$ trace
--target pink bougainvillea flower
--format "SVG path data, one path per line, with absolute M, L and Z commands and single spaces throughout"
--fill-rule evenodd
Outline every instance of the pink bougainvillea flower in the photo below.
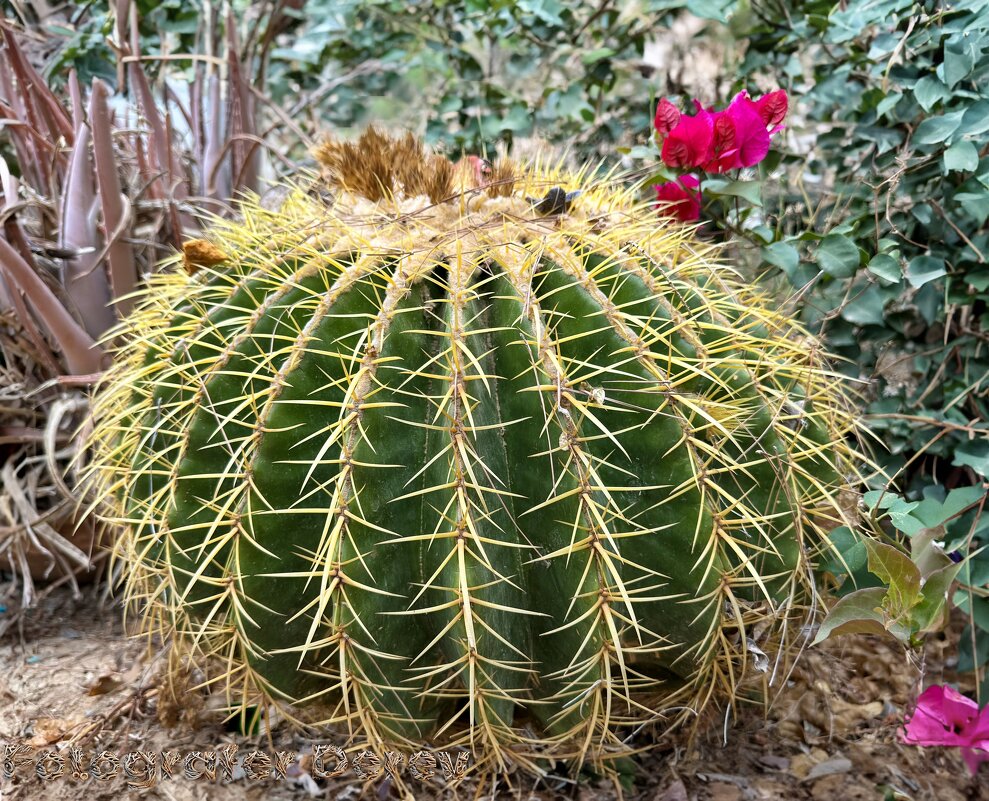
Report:
M 981 762 L 989 762 L 989 742 L 986 742 L 983 748 L 974 749 L 962 748 L 961 751 L 962 756 L 972 775 L 977 775 Z
M 756 103 L 743 91 L 736 96 L 725 110 L 715 114 L 714 129 L 721 133 L 712 137 L 712 151 L 709 159 L 702 165 L 707 172 L 720 173 L 733 169 L 753 166 L 765 158 L 769 151 L 770 133 L 758 110 Z
M 778 126 L 785 117 L 788 111 L 788 97 L 785 90 L 777 90 L 761 97 L 755 102 L 756 108 L 767 127 Z
M 660 137 L 665 137 L 676 127 L 680 120 L 681 116 L 679 109 L 672 103 L 668 100 L 664 98 L 659 103 L 657 109 L 654 122 L 654 126 L 657 133 Z
M 661 156 L 664 163 L 671 167 L 697 167 L 709 160 L 713 134 L 713 115 L 702 107 L 699 102 L 695 101 L 697 112 L 695 116 L 681 115 L 677 123 L 663 141 Z
M 704 170 L 711 173 L 722 173 L 738 167 L 738 138 L 737 129 L 733 118 L 724 111 L 713 113 L 713 132 L 711 149 L 708 160 L 702 165 Z
M 974 775 L 982 761 L 989 761 L 989 704 L 980 711 L 976 702 L 968 698 L 949 686 L 931 685 L 918 697 L 915 709 L 899 733 L 901 742 L 924 746 L 951 746 L 961 748 L 964 760 Z
M 739 92 L 725 110 L 706 109 L 695 99 L 696 113 L 691 116 L 682 114 L 669 100 L 662 99 L 657 108 L 654 124 L 662 146 L 662 160 L 667 166 L 677 168 L 700 168 L 711 173 L 723 173 L 730 170 L 753 166 L 765 158 L 769 151 L 770 137 L 782 128 L 781 123 L 788 111 L 788 98 L 785 91 L 778 90 L 753 101 L 745 91 Z
M 695 175 L 682 175 L 678 180 L 654 186 L 657 193 L 657 206 L 661 212 L 683 222 L 690 222 L 698 220 L 700 216 L 701 194 L 699 187 L 700 181 Z

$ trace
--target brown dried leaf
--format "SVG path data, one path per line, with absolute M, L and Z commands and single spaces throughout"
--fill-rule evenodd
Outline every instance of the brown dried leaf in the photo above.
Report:
M 884 705 L 882 701 L 878 700 L 862 704 L 849 703 L 837 699 L 832 704 L 836 720 L 836 731 L 841 732 L 850 731 L 867 722 L 878 718 L 882 716 Z
M 35 721 L 33 725 L 34 735 L 27 741 L 27 745 L 37 748 L 43 748 L 62 739 L 75 725 L 74 721 L 55 718 L 42 718 Z
M 135 289 L 137 282 L 137 272 L 132 248 L 123 235 L 130 227 L 131 206 L 121 187 L 113 141 L 113 129 L 108 101 L 109 91 L 100 80 L 94 78 L 90 102 L 90 120 L 96 167 L 97 182 L 107 240 L 106 245 L 107 256 L 110 268 L 110 283 L 114 296 L 119 299 L 116 307 L 121 316 L 126 316 L 133 308 L 135 302 L 132 297 L 126 297 Z
M 785 771 L 789 769 L 791 760 L 785 757 L 769 754 L 765 754 L 760 756 L 757 760 L 761 767 L 767 770 L 778 771 Z
M 720 782 L 716 782 L 708 786 L 708 790 L 710 801 L 743 801 L 744 795 L 742 788 L 734 784 Z M 743 778 L 738 776 L 739 782 L 744 782 Z
M 78 129 L 61 200 L 62 223 L 59 234 L 59 245 L 74 256 L 64 260 L 63 281 L 67 292 L 87 331 L 94 339 L 98 339 L 113 326 L 115 319 L 109 282 L 100 262 L 101 245 L 93 212 L 96 201 L 93 166 L 89 153 L 90 131 L 87 125 L 81 124 Z
M 104 674 L 97 678 L 94 682 L 87 686 L 87 695 L 92 696 L 98 696 L 108 694 L 117 691 L 125 684 L 119 675 L 109 674 Z
M 190 276 L 195 274 L 202 267 L 214 267 L 228 260 L 227 254 L 218 247 L 204 239 L 192 239 L 183 243 L 183 267 Z
M 72 317 L 59 300 L 36 273 L 9 244 L 0 237 L 0 269 L 26 295 L 41 321 L 62 350 L 70 371 L 75 374 L 89 374 L 100 371 L 103 351 Z

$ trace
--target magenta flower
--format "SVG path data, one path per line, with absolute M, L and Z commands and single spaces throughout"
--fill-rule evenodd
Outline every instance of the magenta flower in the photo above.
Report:
M 734 169 L 753 166 L 765 158 L 769 151 L 770 135 L 780 128 L 776 127 L 770 132 L 757 104 L 748 97 L 747 93 L 743 91 L 737 95 L 724 111 L 715 113 L 715 128 L 723 131 L 720 137 L 715 137 L 710 160 L 703 165 L 706 172 L 721 173 Z M 775 114 L 778 110 L 767 105 L 765 112 Z
M 661 137 L 665 137 L 676 127 L 680 120 L 681 114 L 674 104 L 664 98 L 658 105 L 655 117 L 654 124 L 657 134 Z
M 708 159 L 703 166 L 704 170 L 711 173 L 723 173 L 738 167 L 738 130 L 734 120 L 726 111 L 714 113 L 714 130 L 711 151 Z
M 700 216 L 701 196 L 699 179 L 695 176 L 687 174 L 682 176 L 677 180 L 654 186 L 657 193 L 657 207 L 664 213 L 682 222 L 690 222 L 698 220 Z
M 745 91 L 739 93 L 727 108 L 721 111 L 706 109 L 695 99 L 696 115 L 683 115 L 665 98 L 658 105 L 654 124 L 658 135 L 662 141 L 662 160 L 669 167 L 700 168 L 709 173 L 723 173 L 730 170 L 753 166 L 765 158 L 769 151 L 770 137 L 782 128 L 781 122 L 788 111 L 788 98 L 785 91 L 778 90 L 753 101 Z
M 681 115 L 675 127 L 671 130 L 663 141 L 661 155 L 666 166 L 691 168 L 700 166 L 709 159 L 713 136 L 713 115 L 702 107 L 699 102 L 695 101 L 697 112 L 695 116 Z
M 780 124 L 785 117 L 788 111 L 788 96 L 784 90 L 777 90 L 761 97 L 755 103 L 757 110 L 764 121 L 767 127 L 776 126 Z
M 976 702 L 966 697 L 950 686 L 932 685 L 919 696 L 913 713 L 905 722 L 899 734 L 901 742 L 924 746 L 948 746 L 961 748 L 963 758 L 973 775 L 977 772 L 981 761 L 989 761 L 989 704 L 980 711 Z

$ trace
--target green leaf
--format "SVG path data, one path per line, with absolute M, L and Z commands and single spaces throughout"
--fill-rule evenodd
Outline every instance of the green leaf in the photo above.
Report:
M 775 231 L 766 225 L 760 224 L 752 227 L 749 231 L 754 238 L 757 238 L 765 245 L 773 243 L 775 239 Z
M 914 132 L 913 139 L 914 144 L 936 144 L 946 141 L 961 123 L 963 112 L 958 111 L 947 114 L 926 118 L 919 124 Z
M 877 117 L 881 117 L 894 108 L 902 98 L 902 93 L 894 92 L 883 98 L 883 100 L 876 106 L 876 113 Z
M 920 79 L 913 87 L 913 93 L 918 103 L 925 112 L 930 110 L 935 104 L 949 96 L 948 90 L 940 80 L 932 75 L 927 75 Z
M 710 19 L 725 23 L 729 22 L 726 12 L 731 3 L 731 0 L 726 1 L 722 0 L 687 0 L 686 5 L 688 11 L 698 17 L 705 19 Z
M 989 443 L 985 440 L 977 440 L 959 446 L 955 451 L 953 464 L 957 466 L 966 466 L 970 467 L 983 477 L 989 477 Z
M 978 225 L 982 225 L 989 217 L 989 193 L 983 190 L 976 192 L 958 192 L 954 195 L 953 199 L 956 203 L 961 204 L 966 214 L 975 219 Z
M 762 248 L 762 256 L 764 260 L 778 267 L 783 270 L 788 274 L 797 268 L 799 261 L 799 254 L 797 249 L 792 245 L 786 242 L 775 242 Z
M 969 77 L 976 62 L 977 55 L 975 43 L 971 37 L 956 34 L 949 39 L 944 48 L 944 59 L 939 71 L 943 73 L 943 79 L 948 88 L 952 89 L 959 82 Z
M 821 565 L 821 569 L 826 570 L 837 576 L 845 574 L 852 574 L 866 566 L 868 554 L 864 542 L 860 536 L 856 536 L 848 527 L 842 526 L 837 528 L 829 534 L 831 549 L 826 564 Z
M 909 611 L 920 595 L 921 581 L 920 571 L 907 554 L 892 546 L 867 539 L 866 546 L 868 553 L 868 569 L 882 581 L 888 585 L 886 608 L 891 617 L 896 618 Z
M 709 179 L 705 185 L 705 191 L 710 195 L 739 197 L 756 206 L 762 207 L 761 191 L 762 185 L 760 181 L 725 181 L 718 179 Z
M 970 627 L 966 626 L 959 639 L 957 670 L 963 672 L 969 672 L 974 671 L 976 667 L 980 667 L 989 663 L 989 637 L 976 632 L 976 640 L 974 644 L 974 653 L 971 631 Z
M 920 255 L 911 259 L 906 270 L 906 278 L 914 288 L 919 288 L 932 281 L 945 275 L 947 271 L 943 259 L 927 255 Z
M 954 564 L 950 558 L 945 554 L 943 543 L 939 539 L 944 537 L 944 528 L 939 527 L 921 529 L 919 533 L 911 538 L 910 545 L 910 558 L 918 568 L 924 581 L 935 572 L 943 568 Z
M 964 112 L 961 124 L 958 130 L 958 135 L 975 135 L 989 131 L 989 100 L 981 100 L 967 106 Z
M 989 551 L 981 550 L 973 555 L 971 555 L 962 562 L 963 567 L 959 579 L 963 584 L 984 588 L 989 587 Z
M 884 321 L 883 311 L 885 301 L 877 286 L 869 286 L 843 306 L 841 310 L 841 316 L 849 322 L 858 325 L 881 325 Z
M 870 146 L 875 146 L 877 155 L 881 155 L 899 146 L 904 139 L 904 135 L 901 131 L 877 125 L 866 125 L 859 122 L 855 127 L 855 136 Z
M 885 616 L 882 607 L 886 592 L 883 587 L 858 590 L 840 599 L 830 611 L 822 623 L 812 644 L 817 644 L 827 639 L 845 634 L 876 634 L 883 635 L 887 633 Z
M 607 47 L 602 47 L 584 53 L 581 57 L 582 63 L 586 66 L 590 66 L 600 61 L 611 57 L 615 55 L 615 51 Z
M 959 140 L 953 144 L 944 152 L 943 157 L 945 172 L 958 171 L 972 172 L 977 169 L 979 162 L 978 150 L 970 140 Z
M 817 252 L 817 261 L 822 270 L 827 274 L 837 278 L 847 278 L 853 275 L 860 262 L 860 256 L 859 249 L 849 237 L 841 234 L 829 234 L 820 242 Z
M 965 274 L 964 279 L 967 284 L 979 292 L 985 292 L 989 287 L 989 270 L 985 269 L 971 270 Z
M 501 122 L 501 129 L 514 132 L 522 132 L 530 130 L 532 125 L 529 113 L 525 106 L 516 105 L 511 108 L 508 113 Z
M 967 613 L 971 621 L 974 622 L 975 626 L 985 632 L 989 632 L 989 598 L 985 598 L 977 596 L 973 596 L 971 605 L 968 591 L 964 589 L 960 589 L 954 593 L 953 602 L 957 607 Z
M 967 486 L 951 490 L 945 500 L 943 506 L 944 522 L 954 518 L 970 507 L 978 503 L 986 494 L 986 489 L 981 486 Z
M 885 490 L 872 490 L 864 493 L 862 497 L 864 503 L 871 512 L 888 509 L 894 504 L 901 500 L 899 496 L 892 492 Z
M 870 505 L 873 511 L 880 510 L 885 510 L 895 528 L 900 531 L 909 535 L 915 534 L 917 530 L 925 527 L 921 514 L 926 504 L 932 503 L 929 498 L 922 501 L 910 501 L 894 493 L 887 492 L 883 497 L 877 508 L 874 502 Z M 866 495 L 874 496 L 880 494 L 877 492 L 871 492 Z
M 891 256 L 886 254 L 878 254 L 871 259 L 867 269 L 874 274 L 887 281 L 896 283 L 900 281 L 903 276 L 899 261 Z
M 931 629 L 940 627 L 947 602 L 947 595 L 955 577 L 961 568 L 961 564 L 950 564 L 932 573 L 927 577 L 923 587 L 921 600 L 912 608 L 910 615 L 911 627 L 914 635 L 922 633 Z
M 891 523 L 897 530 L 911 537 L 923 530 L 925 526 L 913 513 L 920 505 L 920 501 L 908 501 L 895 495 L 895 500 L 888 508 L 888 512 Z

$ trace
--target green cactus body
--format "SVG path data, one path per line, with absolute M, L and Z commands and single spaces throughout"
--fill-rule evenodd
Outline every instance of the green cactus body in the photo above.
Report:
M 116 548 L 129 599 L 143 610 L 146 630 L 166 634 L 181 653 L 201 658 L 237 705 L 283 703 L 305 712 L 307 722 L 344 724 L 376 747 L 451 738 L 498 762 L 518 744 L 593 759 L 620 747 L 623 726 L 651 720 L 673 723 L 714 698 L 730 698 L 751 673 L 745 640 L 785 650 L 810 585 L 808 556 L 842 515 L 838 498 L 850 475 L 849 418 L 837 377 L 826 369 L 817 344 L 720 264 L 689 230 L 662 223 L 627 191 L 553 168 L 530 167 L 506 190 L 480 187 L 430 203 L 394 179 L 382 198 L 363 198 L 343 184 L 330 204 L 298 190 L 277 212 L 249 206 L 240 222 L 217 222 L 210 238 L 230 258 L 190 277 L 175 269 L 156 279 L 121 331 L 117 362 L 97 397 L 94 473 L 125 532 Z M 557 185 L 584 192 L 566 213 L 540 217 L 529 198 Z

